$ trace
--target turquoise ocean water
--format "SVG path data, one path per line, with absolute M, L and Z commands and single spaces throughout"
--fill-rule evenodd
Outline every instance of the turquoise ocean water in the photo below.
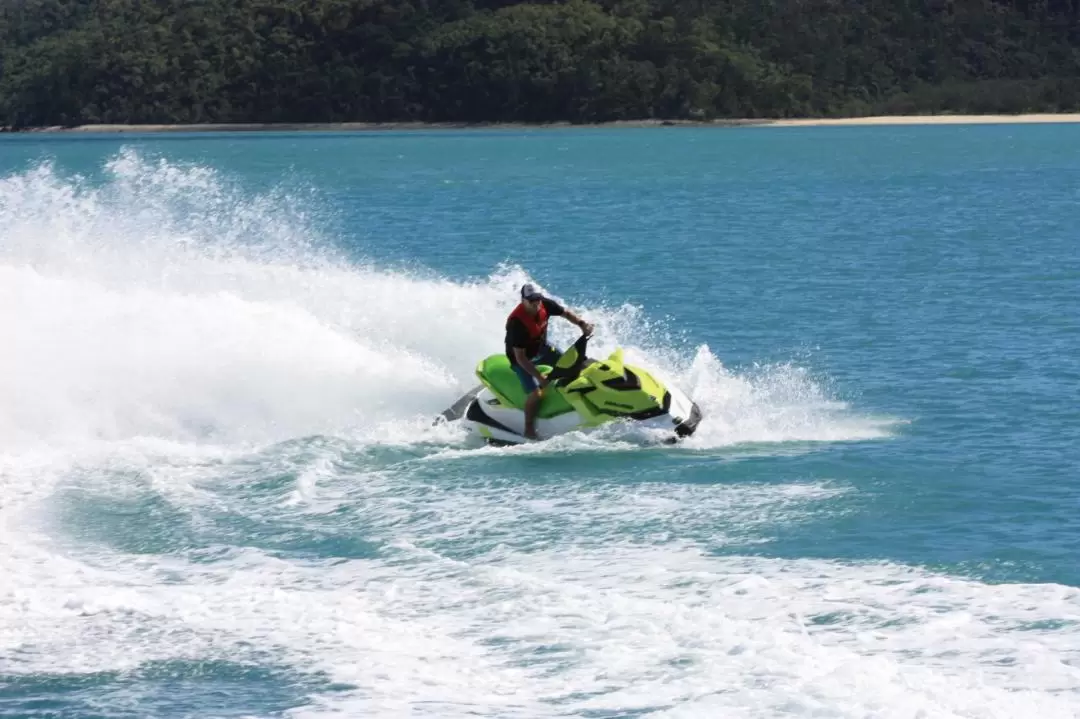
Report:
M 0 138 L 0 668 L 0 717 L 880 717 L 895 718 L 1080 717 L 1080 125 L 887 128 L 581 129 L 359 134 L 19 135 Z M 511 449 L 480 448 L 455 426 L 432 428 L 429 420 L 474 384 L 475 361 L 501 349 L 503 322 L 523 281 L 534 281 L 596 324 L 595 355 L 623 346 L 629 357 L 669 374 L 706 413 L 698 433 L 679 447 L 657 447 L 628 427 Z M 556 341 L 573 339 L 571 325 L 553 324 Z

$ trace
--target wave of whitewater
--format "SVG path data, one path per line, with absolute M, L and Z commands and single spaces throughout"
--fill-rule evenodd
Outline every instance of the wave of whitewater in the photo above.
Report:
M 786 481 L 754 486 L 682 485 L 639 467 L 630 484 L 579 479 L 519 486 L 487 475 L 445 480 L 446 464 L 493 457 L 492 451 L 469 454 L 453 428 L 429 428 L 430 418 L 472 385 L 477 354 L 501 347 L 500 326 L 526 273 L 509 267 L 471 284 L 368 267 L 337 257 L 298 201 L 285 194 L 251 195 L 211 168 L 180 166 L 124 151 L 107 163 L 103 182 L 65 176 L 49 164 L 0 179 L 0 330 L 8 340 L 0 377 L 0 687 L 10 677 L 92 675 L 143 677 L 160 662 L 255 666 L 313 678 L 289 713 L 394 716 L 599 716 L 1064 717 L 1077 715 L 1076 631 L 1060 631 L 1062 617 L 1080 618 L 1076 590 L 1051 586 L 992 586 L 899 566 L 707 556 L 702 549 L 768 537 L 771 527 L 804 520 L 848 490 L 842 483 Z M 688 449 L 712 449 L 736 444 L 870 439 L 886 435 L 889 427 L 838 402 L 798 366 L 774 366 L 746 376 L 731 372 L 705 347 L 679 351 L 633 307 L 584 307 L 597 326 L 596 355 L 624 344 L 630 357 L 656 365 L 700 401 L 707 417 Z M 549 452 L 623 446 L 621 438 L 600 436 L 551 442 Z M 139 691 L 115 699 L 138 706 Z
M 398 431 L 414 437 L 428 420 L 476 382 L 472 372 L 479 355 L 501 349 L 501 326 L 526 275 L 517 268 L 504 269 L 473 285 L 413 276 L 344 262 L 328 251 L 301 209 L 274 195 L 251 198 L 209 168 L 180 167 L 125 152 L 108 163 L 104 185 L 62 176 L 50 165 L 0 180 L 0 331 L 19 340 L 4 358 L 5 370 L 0 378 L 0 440 L 5 446 L 142 437 L 222 443 L 273 441 L 308 434 L 333 434 L 380 441 Z M 637 307 L 584 307 L 598 327 L 592 353 L 605 355 L 621 343 L 630 358 L 653 365 L 695 396 L 708 415 L 693 447 L 760 441 L 865 439 L 884 435 L 882 423 L 847 413 L 798 367 L 776 367 L 752 379 L 729 373 L 706 346 L 682 358 L 663 346 Z

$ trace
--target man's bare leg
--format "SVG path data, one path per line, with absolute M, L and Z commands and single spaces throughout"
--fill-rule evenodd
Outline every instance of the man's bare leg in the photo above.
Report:
M 524 437 L 531 439 L 538 439 L 535 430 L 535 417 L 542 394 L 542 390 L 538 388 L 527 397 L 524 408 L 525 418 L 525 426 Z

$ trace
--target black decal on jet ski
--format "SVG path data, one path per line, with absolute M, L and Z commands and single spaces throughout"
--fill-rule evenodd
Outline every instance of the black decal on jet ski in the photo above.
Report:
M 473 402 L 468 408 L 465 417 L 472 421 L 505 431 L 511 434 L 519 434 L 486 414 L 481 407 L 479 402 Z
M 641 382 L 637 375 L 628 369 L 624 369 L 624 376 L 605 380 L 601 383 L 608 388 L 620 391 L 632 391 L 641 389 Z

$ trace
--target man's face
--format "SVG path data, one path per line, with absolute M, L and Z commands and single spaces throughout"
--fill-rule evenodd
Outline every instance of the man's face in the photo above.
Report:
M 535 314 L 538 312 L 541 302 L 540 298 L 535 298 L 533 299 L 524 299 L 523 302 L 526 308 L 531 314 Z

